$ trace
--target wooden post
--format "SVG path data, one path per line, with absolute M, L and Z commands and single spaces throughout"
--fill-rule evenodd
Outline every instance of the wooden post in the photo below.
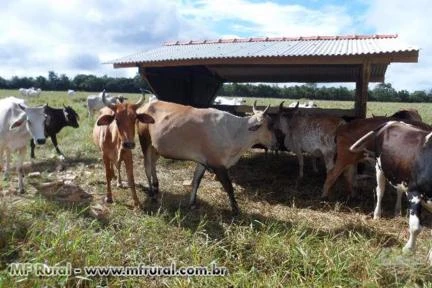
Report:
M 370 78 L 371 66 L 369 61 L 365 61 L 364 63 L 360 65 L 360 73 L 359 78 L 356 83 L 355 109 L 355 115 L 358 117 L 362 118 L 366 118 L 367 106 L 368 85 L 369 83 Z

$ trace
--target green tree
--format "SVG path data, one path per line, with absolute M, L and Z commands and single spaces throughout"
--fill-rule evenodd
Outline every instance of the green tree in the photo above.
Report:
M 399 101 L 404 102 L 408 102 L 410 101 L 409 97 L 410 99 L 410 93 L 406 90 L 401 90 L 397 92 L 397 93 L 399 100 Z
M 414 91 L 410 96 L 410 100 L 413 102 L 428 102 L 428 100 L 429 100 L 425 91 Z
M 38 76 L 38 78 L 37 76 L 34 82 L 35 85 L 33 86 L 41 88 L 43 90 L 48 90 L 49 88 L 48 82 L 46 78 L 42 76 Z
M 398 96 L 396 90 L 392 87 L 390 83 L 381 83 L 376 86 L 372 91 L 373 97 L 378 101 L 382 102 L 386 102 L 399 101 Z
M 53 71 L 49 71 L 48 74 L 48 85 L 50 90 L 58 90 L 58 86 L 59 80 L 58 75 Z

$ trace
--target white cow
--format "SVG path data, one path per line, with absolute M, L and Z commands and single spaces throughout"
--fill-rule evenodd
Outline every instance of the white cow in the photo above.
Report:
M 23 99 L 13 97 L 9 97 L 0 100 L 0 162 L 3 162 L 4 151 L 6 155 L 4 170 L 5 177 L 7 177 L 10 163 L 11 153 L 17 151 L 18 155 L 16 162 L 16 167 L 19 180 L 19 192 L 24 194 L 22 165 L 28 143 L 32 137 L 36 144 L 41 144 L 45 143 L 44 124 L 46 117 L 45 112 L 44 114 L 45 105 L 40 107 L 27 107 Z
M 156 96 L 157 95 L 151 94 L 150 95 L 148 101 L 148 102 L 152 102 L 158 100 Z
M 67 92 L 68 96 L 75 96 L 76 93 L 75 90 L 69 89 Z
M 103 92 L 102 92 L 97 95 L 89 95 L 87 98 L 87 105 L 89 118 L 93 116 L 95 111 L 99 111 L 101 108 L 105 107 L 105 105 L 102 100 L 102 96 Z M 112 104 L 116 104 L 117 98 L 111 96 L 107 93 L 105 93 L 105 98 L 108 102 Z
M 20 88 L 19 91 L 21 96 L 26 97 L 35 97 L 39 96 L 42 90 L 39 88 L 35 89 L 34 87 L 31 87 L 27 89 L 25 88 Z
M 304 103 L 302 104 L 297 101 L 297 102 L 290 103 L 288 107 L 293 108 L 297 106 L 297 103 L 299 108 L 314 108 L 319 107 L 313 102 L 315 101 L 309 101 L 306 103 Z
M 214 99 L 213 103 L 217 105 L 223 105 L 238 106 L 244 103 L 245 101 L 243 98 L 239 97 L 230 98 L 222 96 L 218 96 Z
M 19 88 L 19 90 L 18 90 L 21 96 L 25 97 L 26 95 L 27 97 L 27 89 L 25 88 Z
M 40 95 L 41 91 L 41 89 L 40 88 L 34 89 L 33 87 L 28 89 L 27 90 L 27 96 L 30 97 L 38 97 Z

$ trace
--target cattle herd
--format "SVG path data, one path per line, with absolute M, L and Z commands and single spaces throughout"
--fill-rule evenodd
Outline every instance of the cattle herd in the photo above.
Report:
M 406 194 L 409 204 L 409 238 L 403 250 L 407 252 L 415 249 L 416 239 L 421 229 L 420 215 L 423 208 L 432 212 L 432 126 L 423 122 L 416 110 L 401 110 L 390 116 L 381 116 L 364 119 L 346 119 L 327 115 L 317 109 L 311 112 L 297 106 L 285 108 L 281 102 L 277 113 L 269 113 L 269 107 L 259 111 L 254 103 L 251 116 L 240 117 L 212 108 L 200 109 L 155 99 L 145 103 L 144 96 L 136 103 L 128 103 L 124 97 L 111 97 L 104 91 L 97 95 L 90 95 L 87 100 L 89 118 L 97 111 L 100 111 L 93 130 L 93 140 L 101 152 L 105 169 L 107 190 L 105 200 L 109 203 L 113 202 L 111 181 L 115 176 L 114 166 L 117 171 L 117 184 L 121 186 L 120 169 L 124 162 L 129 187 L 136 207 L 141 207 L 136 194 L 133 167 L 132 149 L 136 146 L 134 140 L 137 132 L 144 159 L 144 165 L 149 187 L 149 197 L 155 200 L 160 188 L 156 170 L 156 163 L 159 156 L 172 159 L 195 161 L 196 167 L 193 177 L 190 206 L 195 207 L 198 188 L 206 170 L 215 173 L 228 195 L 233 214 L 238 214 L 239 210 L 228 171 L 250 147 L 259 144 L 270 149 L 284 148 L 296 154 L 299 164 L 298 180 L 303 177 L 303 153 L 323 158 L 327 173 L 321 196 L 323 200 L 328 199 L 332 187 L 342 174 L 346 180 L 348 196 L 355 196 L 357 165 L 361 162 L 375 163 L 377 185 L 376 189 L 377 201 L 374 213 L 374 219 L 380 218 L 382 201 L 386 180 L 398 191 L 395 213 L 399 215 L 401 211 L 401 197 Z M 22 162 L 30 141 L 31 157 L 35 158 L 34 147 L 45 143 L 46 137 L 50 137 L 58 154 L 63 155 L 58 147 L 56 135 L 64 126 L 78 127 L 79 116 L 69 105 L 57 109 L 45 105 L 38 107 L 29 107 L 22 98 L 9 97 L 0 100 L 0 155 L 4 173 L 7 178 L 12 152 L 17 152 L 16 163 L 20 193 L 24 193 Z M 68 91 L 71 96 L 75 91 Z

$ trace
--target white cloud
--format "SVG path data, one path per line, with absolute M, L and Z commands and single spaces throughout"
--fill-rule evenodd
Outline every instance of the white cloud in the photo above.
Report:
M 432 12 L 428 1 L 382 0 L 377 1 L 367 0 L 347 1 L 340 5 L 326 5 L 309 2 L 303 5 L 293 4 L 282 4 L 270 1 L 234 0 L 180 0 L 176 1 L 128 0 L 110 0 L 100 1 L 74 0 L 62 1 L 61 6 L 57 0 L 2 0 L 0 6 L 0 76 L 6 78 L 16 75 L 21 76 L 46 76 L 49 70 L 70 76 L 82 73 L 99 75 L 130 76 L 136 73 L 138 69 L 113 69 L 111 65 L 97 64 L 159 46 L 165 41 L 240 37 L 334 35 L 376 33 L 398 33 L 402 39 L 421 48 L 419 64 L 393 64 L 389 66 L 386 80 L 391 82 L 396 89 L 432 89 L 432 80 L 429 79 L 432 50 L 431 26 L 428 20 Z M 364 6 L 368 7 L 365 13 Z
M 333 35 L 338 34 L 351 26 L 351 18 L 343 7 L 328 6 L 320 10 L 311 9 L 298 5 L 279 4 L 268 1 L 262 2 L 254 2 L 243 0 L 221 0 L 217 1 L 207 0 L 194 1 L 194 4 L 188 3 L 182 11 L 182 15 L 189 17 L 193 17 L 195 21 L 202 24 L 207 23 L 215 29 L 220 25 L 225 26 L 224 22 L 233 23 L 230 33 L 237 32 L 238 35 L 261 36 L 300 36 L 323 35 Z
M 113 0 L 103 1 L 69 0 L 59 5 L 58 1 L 52 0 L 20 0 L 3 3 L 0 12 L 0 60 L 2 64 L 0 68 L 0 76 L 7 78 L 14 75 L 23 76 L 47 75 L 49 69 L 61 74 L 67 74 L 71 76 L 81 73 L 86 73 L 99 75 L 106 74 L 119 76 L 136 74 L 137 70 L 126 69 L 114 70 L 111 65 L 95 65 L 96 61 L 100 63 L 159 45 L 168 39 L 176 39 L 185 31 L 191 31 L 185 34 L 193 33 L 197 30 L 186 21 L 178 16 L 178 8 L 176 2 L 157 2 L 149 0 L 139 1 L 127 0 L 123 1 Z
M 386 82 L 390 82 L 394 88 L 399 89 L 419 90 L 432 89 L 432 83 L 431 71 L 432 67 L 432 36 L 432 27 L 430 18 L 432 14 L 432 7 L 429 0 L 416 0 L 412 1 L 400 0 L 371 0 L 368 10 L 365 15 L 365 24 L 371 27 L 377 33 L 397 33 L 402 40 L 409 44 L 420 48 L 419 62 L 415 64 L 399 63 L 390 64 L 386 74 Z

